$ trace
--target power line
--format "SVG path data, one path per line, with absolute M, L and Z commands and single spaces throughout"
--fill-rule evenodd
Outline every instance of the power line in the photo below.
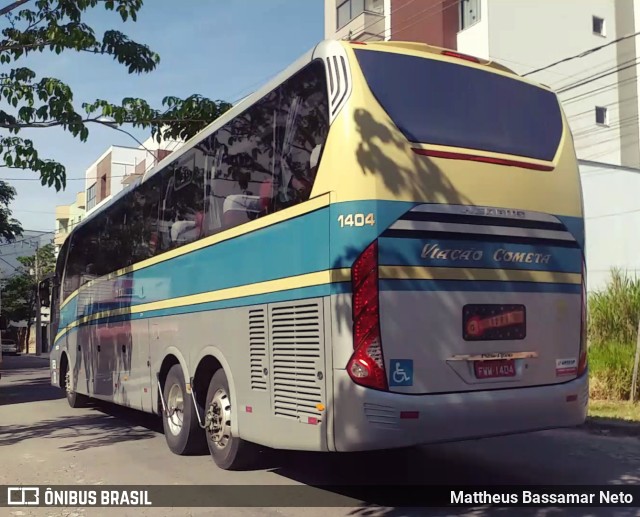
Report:
M 619 72 L 628 69 L 632 68 L 636 66 L 640 63 L 640 60 L 636 59 L 633 63 L 623 66 L 617 67 L 611 70 L 606 73 L 602 73 L 598 75 L 591 78 L 585 79 L 577 83 L 558 90 L 557 93 L 560 94 L 591 83 L 600 79 Z
M 640 35 L 640 31 L 635 33 L 626 35 L 619 38 L 603 45 L 596 47 L 568 57 L 552 63 L 543 67 L 536 69 L 525 74 L 523 74 L 523 77 L 551 68 L 560 64 L 568 62 L 577 59 L 585 57 L 591 54 L 599 51 L 607 47 L 620 42 L 621 41 L 635 37 Z

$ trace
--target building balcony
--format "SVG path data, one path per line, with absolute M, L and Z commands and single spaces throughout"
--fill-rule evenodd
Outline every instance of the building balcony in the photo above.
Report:
M 342 40 L 375 41 L 383 41 L 385 38 L 385 15 L 380 13 L 369 11 L 365 11 L 352 19 L 349 23 L 337 30 L 335 34 L 335 39 Z
M 55 234 L 54 239 L 54 245 L 58 246 L 62 246 L 68 235 L 68 234 L 67 230 L 63 232 L 59 232 Z
M 84 210 L 86 207 L 86 195 L 85 191 L 81 191 L 83 192 L 79 192 L 76 196 L 76 201 L 75 203 L 77 208 Z
M 69 219 L 70 215 L 70 206 L 68 205 L 58 205 L 60 206 L 56 206 L 55 213 L 56 220 L 62 220 Z
M 142 173 L 133 172 L 133 173 L 126 174 L 122 179 L 121 184 L 127 186 L 131 184 L 137 179 L 141 177 L 142 177 Z

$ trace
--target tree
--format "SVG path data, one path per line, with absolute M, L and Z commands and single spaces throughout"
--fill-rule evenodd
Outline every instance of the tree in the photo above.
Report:
M 54 271 L 55 267 L 55 253 L 53 244 L 49 244 L 37 249 L 36 254 L 30 256 L 18 257 L 21 267 L 16 270 L 15 274 L 6 280 L 2 292 L 1 309 L 2 317 L 7 323 L 11 321 L 27 321 L 26 342 L 29 343 L 30 329 L 36 310 L 36 299 L 35 294 L 37 287 L 37 281 L 45 275 Z M 36 269 L 36 255 L 37 257 L 37 272 Z
M 87 11 L 100 7 L 119 14 L 123 22 L 136 19 L 144 0 L 17 0 L 0 9 L 5 24 L 0 41 L 0 65 L 8 68 L 0 73 L 0 104 L 7 109 L 0 109 L 0 129 L 8 130 L 9 136 L 0 136 L 0 167 L 34 170 L 40 174 L 42 185 L 54 186 L 59 191 L 67 183 L 64 164 L 40 156 L 32 141 L 18 136 L 23 129 L 60 127 L 84 142 L 89 137 L 89 123 L 101 123 L 102 117 L 110 117 L 117 125 L 128 124 L 151 131 L 153 136 L 159 141 L 163 138 L 188 139 L 232 106 L 228 102 L 211 100 L 196 94 L 183 99 L 171 96 L 165 97 L 162 102 L 163 109 L 152 108 L 144 99 L 126 98 L 118 105 L 99 99 L 77 108 L 71 88 L 59 79 L 48 77 L 39 78 L 31 68 L 17 66 L 18 61 L 36 52 L 51 52 L 57 54 L 72 51 L 108 56 L 125 66 L 129 74 L 150 73 L 159 64 L 159 56 L 146 45 L 135 42 L 118 30 L 107 30 L 101 37 L 84 21 Z M 0 235 L 4 236 L 19 230 L 19 226 L 4 225 L 0 213 Z M 4 208 L 2 193 L 0 188 L 0 203 Z

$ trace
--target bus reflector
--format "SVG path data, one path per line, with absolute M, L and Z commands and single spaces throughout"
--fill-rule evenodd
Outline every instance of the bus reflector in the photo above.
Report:
M 400 414 L 400 418 L 403 419 L 418 419 L 419 417 L 419 412 L 417 411 L 401 411 Z
M 367 43 L 359 41 L 350 41 L 351 44 L 363 45 L 367 45 Z
M 368 246 L 356 260 L 352 268 L 353 324 L 354 352 L 347 366 L 347 372 L 353 381 L 361 385 L 382 390 L 388 390 L 382 349 L 379 319 L 378 264 L 378 244 L 377 240 Z
M 452 51 L 451 51 L 446 50 L 441 52 L 441 55 L 443 55 L 456 58 L 465 60 L 473 62 L 480 64 L 481 62 L 479 59 L 473 56 Z
M 588 362 L 587 343 L 587 304 L 586 281 L 586 265 L 583 259 L 582 266 L 582 281 L 581 304 L 581 323 L 580 344 L 578 366 L 577 371 L 577 375 L 580 376 L 586 371 Z
M 318 424 L 318 419 L 315 417 L 308 417 L 307 423 L 309 424 L 316 425 Z
M 515 160 L 503 159 L 469 154 L 440 151 L 424 149 L 412 148 L 413 152 L 420 155 L 431 157 L 448 159 L 465 160 L 507 166 L 511 166 L 541 171 L 551 171 L 555 168 L 553 166 L 537 164 Z
M 577 394 L 573 394 L 571 395 L 567 395 L 566 398 L 566 402 L 573 402 L 577 400 Z

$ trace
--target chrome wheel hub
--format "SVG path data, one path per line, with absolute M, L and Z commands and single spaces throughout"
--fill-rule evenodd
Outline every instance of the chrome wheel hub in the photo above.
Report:
M 224 389 L 218 389 L 214 395 L 207 409 L 205 424 L 209 440 L 221 449 L 226 447 L 231 437 L 231 406 L 229 397 Z
M 167 398 L 167 413 L 166 417 L 168 422 L 168 426 L 171 433 L 175 436 L 179 435 L 183 427 L 184 415 L 184 398 L 182 388 L 177 384 L 172 385 Z

